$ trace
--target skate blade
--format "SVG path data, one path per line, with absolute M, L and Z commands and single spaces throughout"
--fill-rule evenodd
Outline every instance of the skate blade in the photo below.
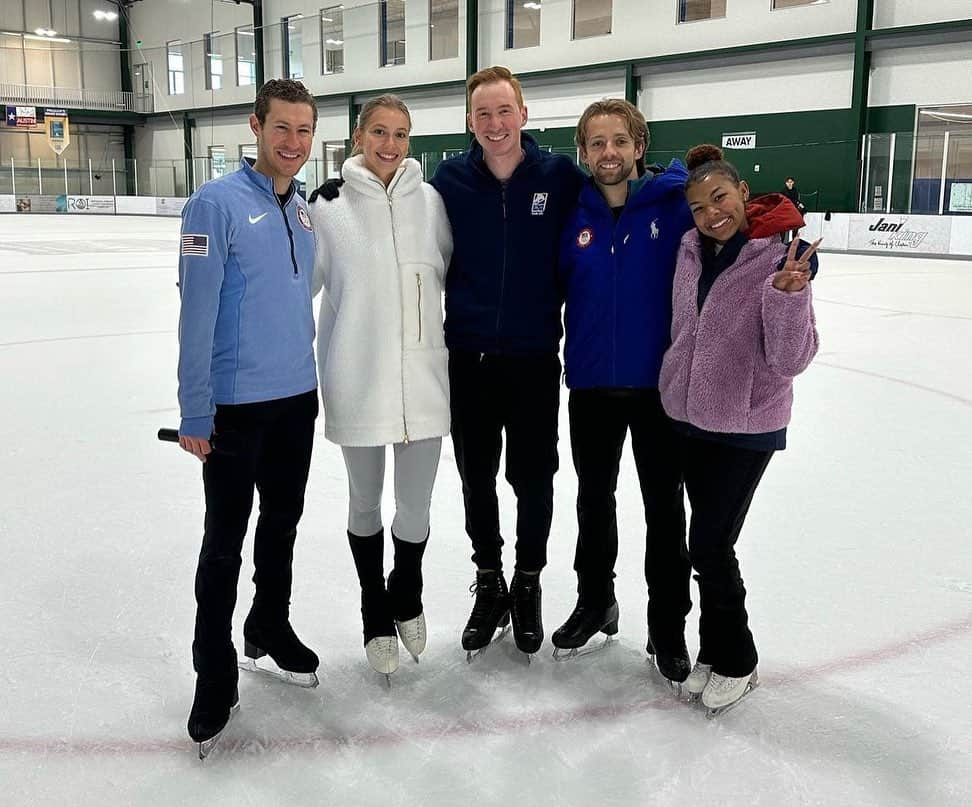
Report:
M 206 759 L 216 747 L 225 732 L 232 722 L 235 716 L 239 712 L 240 706 L 239 700 L 235 705 L 231 707 L 229 716 L 226 724 L 221 731 L 209 739 L 198 743 L 198 757 L 201 761 Z
M 555 648 L 552 656 L 555 661 L 562 662 L 581 657 L 596 654 L 606 649 L 617 641 L 613 636 L 606 636 L 604 640 L 600 643 L 592 645 L 589 643 L 580 648 Z
M 485 655 L 489 647 L 501 641 L 505 636 L 511 632 L 511 623 L 508 622 L 506 625 L 499 629 L 489 643 L 478 650 L 472 651 L 467 651 L 466 659 L 467 663 L 471 663 L 475 658 Z
M 655 676 L 663 682 L 668 685 L 671 690 L 673 695 L 678 699 L 682 699 L 683 687 L 683 682 L 678 682 L 668 678 L 664 675 L 658 667 L 654 655 L 649 654 L 648 661 Z M 701 698 L 701 692 L 697 697 Z
M 706 707 L 706 718 L 711 719 L 721 716 L 730 711 L 740 704 L 753 690 L 759 686 L 759 680 L 752 680 L 748 685 L 740 697 L 731 703 L 720 707 Z
M 316 672 L 302 673 L 283 670 L 271 662 L 272 666 L 261 666 L 256 659 L 246 657 L 238 663 L 239 670 L 258 674 L 288 684 L 303 688 L 315 688 L 320 684 Z

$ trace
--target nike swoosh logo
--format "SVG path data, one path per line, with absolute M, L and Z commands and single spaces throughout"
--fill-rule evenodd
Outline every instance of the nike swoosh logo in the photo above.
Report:
M 248 218 L 249 219 L 249 223 L 253 224 L 257 223 L 267 215 L 269 214 L 265 212 L 257 216 L 250 215 Z

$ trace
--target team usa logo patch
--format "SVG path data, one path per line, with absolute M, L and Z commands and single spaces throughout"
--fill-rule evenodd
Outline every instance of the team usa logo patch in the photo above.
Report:
M 184 234 L 181 238 L 181 256 L 195 256 L 206 257 L 209 255 L 208 236 L 204 234 Z
M 594 235 L 591 228 L 585 227 L 578 234 L 576 240 L 577 246 L 580 248 L 587 248 L 592 243 Z
M 303 228 L 308 231 L 312 231 L 312 224 L 308 213 L 304 207 L 298 205 L 297 210 L 297 216 L 300 223 Z
M 534 194 L 531 209 L 531 215 L 538 216 L 544 215 L 548 199 L 548 193 L 544 192 L 539 192 Z

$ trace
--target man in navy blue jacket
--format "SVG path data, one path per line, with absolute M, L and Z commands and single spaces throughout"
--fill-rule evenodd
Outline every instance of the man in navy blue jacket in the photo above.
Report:
M 565 294 L 565 362 L 572 454 L 578 480 L 578 538 L 574 567 L 579 579 L 577 608 L 552 638 L 557 649 L 577 650 L 598 632 L 617 633 L 618 611 L 613 582 L 618 545 L 615 493 L 623 444 L 629 430 L 648 525 L 645 570 L 649 593 L 648 620 L 649 650 L 668 679 L 683 681 L 690 669 L 684 638 L 684 621 L 690 607 L 689 592 L 690 565 L 686 549 L 683 493 L 672 429 L 659 401 L 658 380 L 662 357 L 670 342 L 672 284 L 681 236 L 694 226 L 684 193 L 687 170 L 676 160 L 665 169 L 640 170 L 649 135 L 644 118 L 636 107 L 625 100 L 607 99 L 590 105 L 578 122 L 576 140 L 582 159 L 591 172 L 562 236 L 560 272 Z
M 469 104 L 468 125 L 476 141 L 463 155 L 441 163 L 431 183 L 444 199 L 453 232 L 454 250 L 446 281 L 445 332 L 449 356 L 452 438 L 463 490 L 467 532 L 471 538 L 477 571 L 475 604 L 461 641 L 468 654 L 488 646 L 497 628 L 508 624 L 511 612 L 515 642 L 522 653 L 533 654 L 543 640 L 539 575 L 546 562 L 546 546 L 552 518 L 553 477 L 558 467 L 557 438 L 560 375 L 561 299 L 557 279 L 559 236 L 576 199 L 583 177 L 570 158 L 545 152 L 521 129 L 528 119 L 519 82 L 505 67 L 488 67 L 467 80 Z M 506 476 L 517 497 L 515 572 L 509 590 L 504 579 L 496 486 L 504 430 L 506 438 Z

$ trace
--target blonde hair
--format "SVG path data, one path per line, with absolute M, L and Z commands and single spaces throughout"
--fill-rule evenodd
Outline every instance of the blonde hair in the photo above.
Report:
M 650 141 L 650 134 L 644 116 L 636 106 L 624 99 L 614 99 L 609 98 L 596 101 L 589 105 L 582 114 L 577 124 L 574 140 L 576 145 L 582 148 L 586 147 L 586 127 L 592 118 L 602 115 L 614 115 L 625 121 L 627 131 L 636 143 L 643 144 L 647 151 Z
M 508 82 L 513 89 L 518 107 L 522 109 L 525 106 L 520 82 L 507 67 L 499 66 L 492 66 L 478 71 L 468 78 L 466 83 L 468 104 L 471 109 L 472 103 L 471 99 L 474 90 L 483 85 L 498 82 Z
M 392 94 L 385 94 L 370 100 L 363 105 L 359 113 L 357 121 L 352 137 L 353 141 L 352 156 L 361 153 L 360 142 L 360 134 L 366 127 L 370 118 L 378 109 L 383 108 L 396 110 L 404 114 L 407 120 L 409 133 L 412 127 L 410 112 L 406 104 L 399 96 Z

